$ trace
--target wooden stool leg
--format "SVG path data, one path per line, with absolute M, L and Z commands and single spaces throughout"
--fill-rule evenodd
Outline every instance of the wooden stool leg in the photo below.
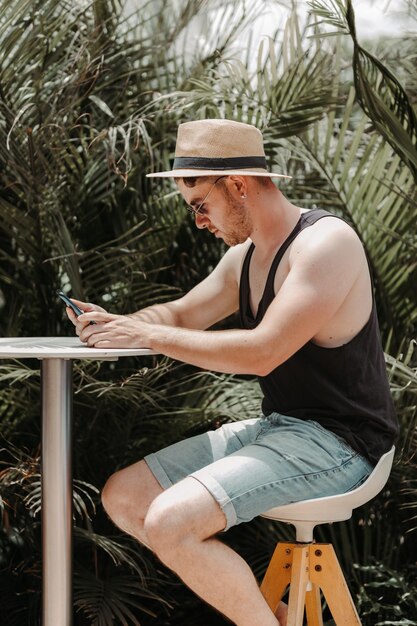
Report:
M 310 574 L 312 582 L 321 588 L 325 597 L 335 622 L 337 626 L 361 626 L 361 622 L 357 612 L 340 566 L 333 548 L 332 544 L 313 544 L 311 547 L 310 566 Z
M 289 584 L 288 622 L 289 626 L 302 626 L 305 608 L 308 626 L 323 626 L 320 590 L 322 590 L 337 626 L 361 626 L 361 622 L 357 612 L 337 558 L 331 544 L 308 544 L 278 543 L 261 585 L 261 590 L 270 608 L 275 612 Z
M 271 559 L 260 588 L 268 604 L 274 613 L 275 613 L 282 598 L 287 588 L 290 583 L 294 544 L 282 542 L 278 544 Z
M 309 544 L 299 544 L 294 547 L 293 564 L 291 578 L 291 583 L 289 595 L 288 612 L 288 616 L 287 620 L 289 625 L 294 626 L 302 626 L 303 622 L 307 585 L 309 581 Z
M 307 622 L 308 626 L 323 626 L 322 611 L 321 601 L 320 594 L 320 589 L 317 585 L 310 583 L 311 589 L 307 589 L 306 596 L 306 608 Z

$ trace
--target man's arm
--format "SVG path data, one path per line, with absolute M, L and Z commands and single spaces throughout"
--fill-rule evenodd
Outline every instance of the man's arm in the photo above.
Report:
M 153 324 L 159 324 L 168 326 L 192 329 L 206 329 L 235 312 L 239 305 L 239 276 L 243 256 L 248 247 L 246 243 L 229 249 L 212 272 L 201 282 L 182 297 L 177 300 L 161 304 L 153 305 L 128 316 L 132 319 Z
M 167 356 L 206 369 L 229 373 L 255 374 L 264 376 L 287 359 L 323 329 L 341 307 L 359 276 L 364 269 L 364 256 L 360 242 L 352 230 L 342 223 L 332 219 L 333 225 L 322 229 L 301 244 L 301 240 L 292 252 L 291 268 L 277 295 L 269 307 L 261 323 L 254 330 L 206 331 L 185 326 L 186 320 L 180 316 L 181 326 L 177 328 L 158 324 L 144 324 L 131 320 L 136 326 L 127 327 L 123 317 L 97 314 L 98 326 L 88 326 L 84 331 L 84 339 L 90 346 L 105 347 L 134 345 L 148 347 Z M 83 316 L 87 322 L 94 316 L 90 313 Z M 194 313 L 189 319 L 195 323 L 196 319 Z M 230 302 L 225 292 L 226 301 Z
M 177 300 L 150 306 L 125 316 L 117 316 L 120 318 L 124 317 L 126 322 L 125 327 L 126 332 L 132 332 L 139 322 L 155 325 L 203 330 L 211 326 L 235 312 L 238 308 L 239 302 L 239 278 L 242 260 L 250 242 L 229 249 L 212 272 L 189 292 Z M 67 309 L 68 316 L 76 327 L 78 335 L 83 339 L 83 331 L 89 324 L 90 319 L 77 318 L 70 309 Z M 104 309 L 94 304 L 73 300 L 85 312 L 96 312 L 93 320 L 98 321 L 97 312 L 107 313 Z

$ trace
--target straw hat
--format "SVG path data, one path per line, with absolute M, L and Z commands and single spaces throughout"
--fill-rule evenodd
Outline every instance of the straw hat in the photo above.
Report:
M 181 124 L 178 129 L 175 157 L 172 170 L 168 171 L 147 174 L 147 177 L 191 177 L 217 175 L 221 173 L 256 176 L 263 176 L 283 178 L 291 178 L 291 176 L 270 172 L 266 168 L 266 161 L 261 132 L 254 126 L 224 119 L 209 119 L 189 122 Z

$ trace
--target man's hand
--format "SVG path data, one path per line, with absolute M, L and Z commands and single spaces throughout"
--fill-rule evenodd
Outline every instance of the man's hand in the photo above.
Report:
M 82 316 L 77 317 L 77 315 L 73 312 L 71 308 L 67 307 L 66 310 L 67 315 L 70 320 L 74 325 L 76 330 L 76 334 L 81 338 L 81 335 L 85 327 L 89 325 L 92 320 L 91 318 L 87 321 L 81 321 L 80 318 Z M 71 298 L 71 299 L 82 311 L 87 312 L 94 311 L 99 312 L 106 313 L 105 309 L 95 304 L 87 303 Z
M 123 348 L 148 347 L 146 344 L 146 329 L 150 325 L 128 316 L 120 315 L 114 315 L 106 312 L 98 306 L 78 317 L 78 324 L 83 325 L 79 338 L 90 347 L 103 348 Z M 94 320 L 97 324 L 89 325 Z

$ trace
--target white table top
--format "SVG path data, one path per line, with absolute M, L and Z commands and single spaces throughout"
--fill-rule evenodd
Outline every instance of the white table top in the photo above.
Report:
M 109 349 L 89 348 L 76 337 L 36 337 L 18 338 L 10 337 L 8 338 L 0 338 L 0 358 L 48 358 L 87 359 L 116 359 L 123 356 L 136 356 L 157 354 L 153 351 L 146 348 L 139 348 L 125 349 L 121 348 Z

